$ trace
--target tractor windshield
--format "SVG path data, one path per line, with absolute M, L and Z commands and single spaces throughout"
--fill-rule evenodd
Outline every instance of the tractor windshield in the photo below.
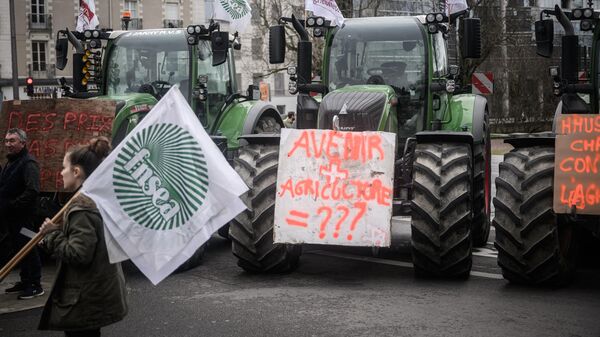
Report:
M 407 129 L 402 132 L 408 135 L 416 132 L 417 117 L 424 107 L 425 93 L 424 87 L 427 78 L 426 49 L 425 37 L 421 25 L 415 18 L 386 17 L 375 20 L 363 19 L 350 19 L 334 36 L 330 50 L 330 61 L 328 73 L 328 83 L 331 90 L 339 89 L 346 86 L 370 84 L 375 85 L 388 85 L 393 88 L 398 96 L 398 116 L 400 127 Z
M 125 33 L 116 39 L 109 51 L 106 82 L 108 95 L 120 95 L 135 92 L 149 93 L 159 98 L 174 84 L 185 85 L 184 81 L 189 80 L 189 68 L 190 50 L 183 30 L 150 30 L 146 31 L 138 31 Z

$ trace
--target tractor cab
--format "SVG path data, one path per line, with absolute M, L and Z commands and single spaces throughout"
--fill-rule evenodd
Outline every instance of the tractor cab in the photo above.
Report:
M 386 129 L 393 132 L 398 132 L 400 138 L 410 137 L 423 127 L 423 118 L 426 105 L 427 61 L 427 35 L 417 18 L 406 17 L 384 17 L 377 20 L 370 18 L 349 19 L 340 29 L 334 32 L 330 47 L 325 51 L 330 61 L 324 68 L 324 81 L 332 98 L 337 97 L 336 104 L 328 98 L 324 103 L 325 109 L 321 109 L 318 128 L 338 128 L 342 130 L 350 130 L 348 125 L 353 125 L 353 131 L 377 130 L 386 106 L 391 105 L 391 110 Z M 362 123 L 355 118 L 345 118 L 353 114 L 352 110 L 364 110 L 365 101 L 371 101 L 376 109 L 367 109 L 372 115 L 366 119 L 372 119 L 374 123 Z M 344 106 L 346 114 L 338 114 Z M 353 92 L 362 94 L 353 96 Z M 390 128 L 397 123 L 398 127 Z
M 192 44 L 188 38 L 192 36 L 182 29 L 165 29 L 113 33 L 116 35 L 106 54 L 105 73 L 106 71 L 105 92 L 110 96 L 119 96 L 134 93 L 148 93 L 158 100 L 174 85 L 179 85 L 180 90 L 205 127 L 212 124 L 225 104 L 227 98 L 238 90 L 231 74 L 235 72 L 233 58 L 226 48 L 222 61 L 216 62 L 209 34 L 206 39 L 196 39 Z

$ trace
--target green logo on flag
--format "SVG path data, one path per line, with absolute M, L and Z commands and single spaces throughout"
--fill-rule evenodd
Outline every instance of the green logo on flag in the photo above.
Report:
M 249 9 L 245 0 L 219 0 L 222 6 L 225 10 L 232 18 L 232 19 L 236 20 L 240 19 L 245 16 L 249 13 Z
M 113 173 L 113 187 L 118 200 L 124 211 L 139 224 L 149 229 L 166 230 L 177 228 L 190 219 L 203 203 L 208 191 L 208 171 L 202 148 L 191 134 L 177 125 L 163 123 L 150 126 L 140 131 L 125 144 L 117 157 Z

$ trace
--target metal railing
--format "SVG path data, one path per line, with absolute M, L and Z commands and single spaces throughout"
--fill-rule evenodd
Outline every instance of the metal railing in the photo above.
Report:
M 128 30 L 139 30 L 143 29 L 143 22 L 141 18 L 131 18 L 128 25 Z
M 163 27 L 166 28 L 183 28 L 183 20 L 179 19 L 164 19 L 163 22 Z
M 29 30 L 51 30 L 52 28 L 52 16 L 49 14 L 29 14 Z

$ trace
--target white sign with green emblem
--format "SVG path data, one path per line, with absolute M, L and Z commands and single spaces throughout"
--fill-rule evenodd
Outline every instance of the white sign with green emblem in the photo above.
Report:
M 177 88 L 171 89 L 130 134 L 119 144 L 96 170 L 84 183 L 81 191 L 96 202 L 106 226 L 105 235 L 111 263 L 130 258 L 155 285 L 189 258 L 215 231 L 246 208 L 239 196 L 248 190 L 242 180 L 227 162 L 220 151 L 208 135 Z

